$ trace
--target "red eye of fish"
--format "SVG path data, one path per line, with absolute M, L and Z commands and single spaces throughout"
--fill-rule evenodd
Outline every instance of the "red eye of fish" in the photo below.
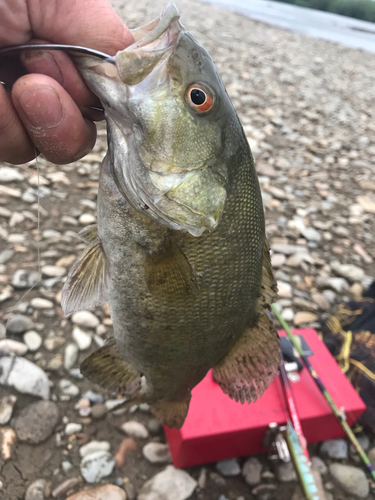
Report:
M 213 105 L 213 99 L 206 89 L 202 86 L 197 84 L 192 84 L 187 90 L 187 98 L 188 102 L 192 108 L 196 111 L 200 113 L 209 111 Z

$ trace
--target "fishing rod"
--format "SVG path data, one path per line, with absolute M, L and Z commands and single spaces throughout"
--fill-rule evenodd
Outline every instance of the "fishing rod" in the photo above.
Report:
M 107 54 L 97 50 L 85 47 L 72 45 L 62 44 L 24 44 L 20 45 L 8 46 L 0 48 L 0 56 L 11 56 L 25 50 L 59 50 L 68 51 L 91 56 L 96 57 L 110 63 L 115 64 L 115 58 Z
M 375 468 L 358 441 L 349 425 L 348 426 L 346 415 L 344 409 L 339 409 L 328 392 L 315 370 L 306 356 L 305 356 L 302 348 L 291 331 L 274 304 L 270 305 L 274 313 L 285 331 L 293 346 L 299 355 L 328 404 L 344 431 L 358 453 L 361 459 L 366 466 L 366 468 L 371 477 L 375 480 Z

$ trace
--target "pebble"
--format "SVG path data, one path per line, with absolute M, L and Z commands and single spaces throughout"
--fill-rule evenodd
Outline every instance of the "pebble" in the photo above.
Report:
M 28 348 L 27 345 L 21 342 L 11 339 L 3 339 L 1 340 L 0 341 L 0 356 L 23 356 L 28 352 Z
M 33 271 L 29 272 L 25 270 L 20 269 L 15 272 L 12 278 L 11 285 L 12 283 L 13 288 L 21 290 L 24 289 L 28 289 L 36 285 L 39 279 L 39 273 Z
M 350 282 L 361 282 L 365 275 L 365 273 L 363 269 L 357 266 L 350 264 L 342 264 L 338 261 L 333 261 L 330 266 L 332 270 L 340 276 L 347 279 Z
M 327 282 L 327 285 L 337 292 L 337 293 L 342 294 L 348 293 L 350 291 L 350 287 L 348 281 L 344 278 L 329 278 Z
M 125 491 L 117 486 L 110 484 L 106 484 L 95 488 L 87 489 L 81 491 L 69 497 L 65 500 L 126 500 L 126 495 Z
M 303 237 L 307 239 L 308 241 L 319 242 L 321 241 L 321 236 L 319 232 L 315 229 L 312 227 L 304 227 L 306 228 L 301 228 L 300 231 Z
M 13 451 L 14 447 L 17 437 L 15 432 L 12 428 L 8 427 L 0 427 L 0 458 L 5 461 L 9 460 L 12 456 Z
M 277 281 L 278 290 L 278 294 L 279 298 L 292 298 L 292 287 L 290 284 L 283 281 Z
M 46 265 L 41 267 L 41 270 L 42 274 L 48 277 L 61 277 L 65 275 L 66 274 L 66 270 L 65 268 L 51 265 Z
M 89 311 L 80 311 L 75 313 L 74 313 L 71 318 L 72 322 L 77 325 L 83 327 L 92 328 L 92 329 L 96 328 L 99 324 L 99 320 L 94 314 Z
M 129 452 L 134 451 L 134 452 L 138 450 L 138 447 L 136 442 L 131 438 L 126 438 L 121 441 L 121 442 L 118 450 L 115 456 L 116 464 L 117 467 L 119 468 L 123 466 L 125 462 L 125 457 Z
M 190 476 L 187 472 L 177 469 L 170 465 L 147 481 L 140 490 L 138 496 L 138 500 L 157 500 L 161 499 L 166 500 L 185 500 L 189 498 L 197 487 L 197 481 Z
M 58 485 L 52 492 L 52 496 L 53 498 L 57 498 L 67 492 L 81 482 L 80 478 L 73 477 L 73 478 L 68 479 Z
M 233 459 L 228 459 L 217 462 L 216 465 L 217 470 L 224 476 L 235 476 L 240 474 L 241 473 L 241 469 L 237 459 L 235 458 L 231 458 Z
M 12 394 L 4 396 L 0 399 L 0 425 L 4 425 L 8 423 L 11 418 L 15 404 L 17 400 L 16 396 Z
M 284 461 L 277 465 L 276 470 L 276 475 L 279 481 L 284 482 L 296 481 L 297 479 L 297 475 L 293 464 L 292 461 L 284 463 Z
M 64 352 L 64 368 L 69 371 L 73 366 L 77 363 L 79 355 L 79 349 L 76 343 L 70 343 L 66 345 Z
M 80 456 L 83 457 L 95 452 L 102 451 L 110 451 L 110 443 L 107 441 L 98 441 L 94 440 L 80 447 L 79 452 Z
M 13 335 L 21 334 L 27 331 L 32 329 L 34 326 L 34 324 L 30 318 L 26 316 L 18 314 L 12 317 L 11 318 L 8 323 L 7 326 L 6 330 L 8 334 L 15 334 Z
M 121 425 L 121 430 L 127 434 L 132 437 L 137 438 L 145 439 L 149 437 L 149 433 L 145 426 L 141 423 L 136 421 L 128 421 Z
M 370 445 L 370 439 L 367 434 L 366 434 L 363 432 L 357 435 L 356 436 L 357 440 L 364 451 L 366 451 L 369 449 Z M 356 454 L 357 452 L 355 448 L 351 443 L 350 446 L 350 451 L 352 454 Z
M 0 183 L 14 182 L 23 181 L 24 177 L 17 169 L 9 167 L 5 166 L 7 167 L 0 167 Z
M 60 418 L 59 410 L 55 402 L 49 401 L 38 401 L 25 406 L 17 418 L 15 424 L 15 429 L 18 438 L 22 441 L 26 441 L 30 443 L 35 444 L 45 441 L 52 433 Z
M 78 387 L 79 386 L 77 386 L 67 379 L 61 379 L 58 383 L 61 394 L 65 396 L 74 397 L 78 395 L 80 391 Z
M 361 469 L 351 466 L 338 463 L 332 463 L 329 467 L 329 471 L 333 477 L 347 493 L 354 495 L 360 498 L 367 498 L 369 494 L 369 484 L 365 472 Z
M 13 387 L 19 392 L 29 394 L 40 397 L 48 400 L 50 391 L 49 380 L 45 372 L 39 367 L 25 358 L 4 356 L 0 358 L 0 384 Z
M 373 214 L 375 214 L 375 199 L 373 199 L 367 196 L 357 196 L 357 201 L 360 206 L 365 210 L 363 211 Z
M 322 294 L 317 292 L 318 293 L 312 293 L 311 296 L 312 300 L 316 303 L 321 310 L 325 311 L 329 310 L 329 309 L 331 305 L 329 300 Z
M 115 466 L 115 460 L 113 456 L 109 452 L 105 451 L 96 451 L 98 452 L 91 453 L 83 457 L 81 461 L 80 467 L 82 476 L 86 482 L 91 483 L 98 482 L 105 477 L 109 476 L 112 472 Z
M 153 442 L 149 442 L 143 447 L 142 451 L 143 455 L 149 462 L 154 463 L 162 463 L 171 462 L 171 458 L 168 444 Z
M 328 471 L 328 469 L 325 463 L 321 458 L 317 456 L 313 456 L 311 459 L 312 465 L 313 468 L 318 471 L 321 475 L 325 475 Z
M 99 419 L 103 417 L 107 414 L 108 411 L 105 405 L 103 404 L 96 404 L 92 406 L 92 411 L 91 415 L 96 419 Z
M 61 463 L 61 467 L 62 471 L 66 474 L 67 472 L 73 468 L 73 464 L 70 462 L 66 460 L 63 460 Z
M 82 428 L 82 425 L 78 423 L 71 422 L 66 425 L 64 430 L 65 434 L 65 435 L 70 436 L 77 433 L 81 432 Z
M 328 440 L 322 443 L 320 450 L 320 454 L 323 456 L 327 456 L 333 459 L 348 459 L 348 446 L 347 442 L 343 439 L 334 439 L 332 440 Z
M 129 482 L 127 482 L 123 484 L 123 487 L 126 493 L 126 496 L 127 500 L 135 500 L 137 495 L 136 492 L 136 490 L 133 484 Z
M 294 319 L 294 324 L 297 326 L 308 323 L 313 323 L 311 322 L 317 321 L 318 317 L 317 315 L 308 311 L 299 311 L 295 314 Z
M 80 351 L 84 351 L 88 349 L 91 345 L 92 341 L 92 333 L 86 332 L 77 326 L 75 327 L 74 327 L 72 332 L 72 336 L 77 345 Z
M 289 308 L 285 308 L 282 312 L 281 315 L 284 320 L 289 322 L 293 321 L 295 315 L 293 309 Z
M 271 257 L 271 263 L 273 268 L 279 268 L 283 266 L 285 264 L 286 260 L 286 256 L 283 254 L 273 254 Z
M 36 309 L 52 309 L 54 306 L 53 302 L 47 299 L 43 298 L 37 298 L 39 297 L 31 299 L 30 303 L 31 307 L 35 308 Z
M 243 466 L 242 473 L 244 477 L 246 482 L 251 486 L 255 486 L 261 482 L 262 465 L 258 458 L 254 457 L 249 457 L 245 462 Z
M 155 435 L 159 434 L 162 430 L 163 426 L 161 422 L 157 419 L 155 418 L 151 418 L 147 423 L 147 427 L 149 431 L 151 434 Z
M 82 398 L 88 399 L 89 400 L 91 404 L 101 404 L 103 401 L 103 397 L 101 394 L 91 391 L 93 390 L 88 390 L 82 394 Z
M 25 500 L 43 500 L 45 499 L 44 490 L 45 492 L 46 480 L 44 479 L 38 479 L 34 481 L 28 486 L 28 487 L 26 491 L 25 498 Z
M 8 249 L 1 252 L 0 253 L 0 264 L 4 264 L 10 260 L 13 256 L 15 251 Z
M 87 213 L 88 214 L 82 214 L 79 218 L 79 220 L 80 224 L 87 225 L 93 224 L 96 223 L 96 217 L 92 215 Z
M 36 331 L 32 330 L 26 332 L 23 336 L 23 340 L 27 346 L 29 350 L 29 351 L 34 352 L 38 350 L 42 344 L 43 339 L 42 338 Z
M 1 322 L 0 324 L 0 339 L 4 339 L 6 336 L 6 329 L 5 324 L 4 326 Z

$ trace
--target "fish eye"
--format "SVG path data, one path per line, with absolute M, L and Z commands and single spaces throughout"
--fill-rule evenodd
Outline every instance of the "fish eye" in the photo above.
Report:
M 186 96 L 189 104 L 194 110 L 200 113 L 209 111 L 213 105 L 213 98 L 208 90 L 199 84 L 193 84 L 188 87 Z

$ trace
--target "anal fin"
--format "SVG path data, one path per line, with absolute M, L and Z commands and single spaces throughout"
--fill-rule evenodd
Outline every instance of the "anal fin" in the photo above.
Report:
M 98 384 L 106 389 L 115 391 L 122 395 L 134 395 L 140 391 L 142 383 L 142 377 L 132 366 L 132 365 L 120 357 L 117 352 L 115 344 L 111 343 L 100 348 L 83 361 L 80 368 L 83 375 L 93 382 Z
M 166 425 L 171 428 L 175 428 L 180 429 L 185 421 L 188 412 L 191 394 L 183 400 L 171 402 L 165 402 L 161 401 L 152 405 L 150 409 L 153 414 L 161 421 Z
M 258 324 L 251 328 L 247 328 L 226 356 L 213 367 L 213 374 L 215 379 L 222 389 L 224 393 L 229 395 L 233 399 L 242 403 L 246 401 L 250 403 L 261 397 L 272 381 L 277 372 L 280 361 L 280 353 L 279 338 L 277 332 L 274 328 L 271 320 L 264 311 L 259 317 Z

